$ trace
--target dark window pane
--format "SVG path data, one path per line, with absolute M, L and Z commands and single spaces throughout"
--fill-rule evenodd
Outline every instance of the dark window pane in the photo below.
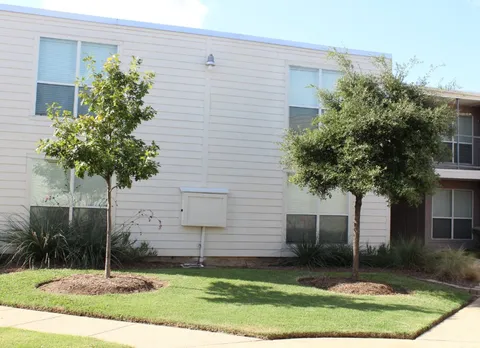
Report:
M 90 113 L 88 109 L 89 109 L 89 105 L 86 105 L 82 103 L 82 99 L 79 94 L 78 102 L 78 106 L 77 113 L 78 116 L 83 115 L 93 115 L 93 113 Z M 86 89 L 89 90 L 89 88 Z
M 447 147 L 448 149 L 445 155 L 445 156 L 440 159 L 443 162 L 452 162 L 453 150 L 453 145 L 450 141 L 449 143 L 444 143 Z
M 296 130 L 302 130 L 308 128 L 312 129 L 317 127 L 312 124 L 313 119 L 317 117 L 319 113 L 318 109 L 307 108 L 293 107 L 289 107 L 289 128 Z
M 71 86 L 65 86 L 37 83 L 36 106 L 36 115 L 46 115 L 48 106 L 49 105 L 55 102 L 59 104 L 62 108 L 62 110 L 67 110 L 73 113 L 74 97 L 75 91 L 75 87 Z
M 455 219 L 454 222 L 454 239 L 471 239 L 472 237 L 472 220 L 470 219 Z
M 106 233 L 107 210 L 98 208 L 73 208 L 73 217 L 72 224 L 74 228 L 85 229 L 95 234 L 100 233 Z
M 81 103 L 80 99 L 78 102 L 78 116 L 83 115 L 93 115 L 93 113 L 90 113 L 88 109 L 89 109 L 89 106 Z
M 472 164 L 472 144 L 459 144 L 459 150 L 460 163 L 468 164 Z
M 69 223 L 69 207 L 54 207 L 34 206 L 30 206 L 30 228 L 35 229 L 37 233 L 42 231 L 57 232 L 65 231 L 68 227 Z
M 458 161 L 457 162 L 458 154 L 460 157 L 460 163 L 463 164 L 472 164 L 472 156 L 473 148 L 472 144 L 456 144 L 455 142 L 454 147 L 454 162 L 457 163 Z M 459 148 L 459 153 L 457 153 L 457 148 Z
M 287 214 L 287 225 L 286 242 L 289 243 L 304 243 L 302 242 L 315 243 L 316 241 L 316 215 L 299 215 Z
M 433 220 L 433 238 L 441 238 L 446 239 L 444 238 L 450 239 L 451 237 L 451 219 L 447 219 L 435 218 Z
M 319 238 L 321 243 L 329 243 L 344 244 L 348 243 L 348 216 L 325 216 L 321 215 L 320 218 L 320 231 Z

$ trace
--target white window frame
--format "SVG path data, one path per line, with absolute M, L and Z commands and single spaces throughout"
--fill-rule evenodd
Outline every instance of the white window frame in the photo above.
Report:
M 318 78 L 318 85 L 321 89 L 323 85 L 323 71 L 335 71 L 339 72 L 339 70 L 331 69 L 327 69 L 298 64 L 286 64 L 287 83 L 286 114 L 286 128 L 290 130 L 290 107 L 293 107 L 317 110 L 317 115 L 321 115 L 325 110 L 319 100 L 316 107 L 308 106 L 304 105 L 290 104 L 290 78 L 292 69 L 296 69 L 310 71 L 316 71 Z M 284 194 L 283 206 L 284 208 L 284 234 L 285 232 L 284 240 L 287 245 L 293 244 L 295 243 L 287 242 L 287 215 L 305 215 L 316 216 L 316 243 L 319 243 L 320 239 L 320 220 L 321 216 L 340 216 L 347 217 L 347 245 L 350 241 L 351 231 L 351 222 L 350 211 L 351 199 L 350 194 L 347 193 L 347 208 L 346 213 L 338 214 L 297 214 L 299 213 L 291 214 L 287 212 L 287 202 Z M 284 178 L 284 187 L 283 191 L 285 194 L 288 184 L 288 175 L 293 174 L 293 171 L 286 170 Z M 316 209 L 318 213 L 320 210 L 320 204 L 322 200 L 318 197 L 316 197 Z
M 108 202 L 106 200 L 105 206 L 96 206 L 78 205 L 74 205 L 74 201 L 73 199 L 75 192 L 75 173 L 74 169 L 70 169 L 68 174 L 69 178 L 69 195 L 73 198 L 69 200 L 69 205 L 32 205 L 32 190 L 31 186 L 32 184 L 34 163 L 37 161 L 44 161 L 55 164 L 56 161 L 53 159 L 49 159 L 43 158 L 36 156 L 32 156 L 28 159 L 30 163 L 28 167 L 29 171 L 29 182 L 28 186 L 29 192 L 28 206 L 29 208 L 33 206 L 45 207 L 56 208 L 54 207 L 65 208 L 69 208 L 69 224 L 73 219 L 73 210 L 78 208 L 95 209 L 103 209 L 107 210 L 108 206 Z M 84 179 L 88 178 L 88 176 L 85 178 Z
M 288 72 L 289 76 L 288 81 L 288 86 L 290 85 L 290 78 L 292 69 L 294 69 L 315 72 L 317 73 L 317 82 L 319 88 L 323 88 L 323 71 L 337 72 L 341 72 L 339 70 L 329 69 L 315 68 L 296 65 L 293 65 L 288 65 Z M 317 110 L 317 115 L 321 115 L 324 113 L 325 109 L 319 99 L 318 104 L 314 107 L 310 105 L 307 106 L 305 105 L 290 104 L 290 91 L 288 87 L 287 99 L 288 108 L 287 115 L 287 129 L 290 129 L 290 108 L 292 107 L 308 109 L 313 109 Z
M 351 203 L 350 198 L 350 194 L 346 193 L 347 201 L 346 213 L 335 213 L 321 214 L 320 212 L 322 199 L 319 197 L 315 197 L 316 203 L 316 214 L 311 214 L 289 213 L 287 211 L 287 203 L 286 196 L 284 200 L 285 210 L 285 244 L 296 244 L 287 241 L 287 215 L 303 215 L 316 216 L 316 228 L 315 232 L 317 245 L 320 241 L 320 220 L 321 216 L 338 216 L 347 217 L 347 240 L 346 244 L 350 243 L 350 207 Z M 293 174 L 293 171 L 286 171 L 287 175 L 286 185 L 295 185 L 288 182 L 288 175 Z
M 451 210 L 452 212 L 450 217 L 440 216 L 434 216 L 433 207 L 433 194 L 431 197 L 431 236 L 430 236 L 432 240 L 457 241 L 469 241 L 473 240 L 473 232 L 471 238 L 465 239 L 457 239 L 453 238 L 454 236 L 454 222 L 457 218 L 457 220 L 471 220 L 471 226 L 473 230 L 474 224 L 474 191 L 469 189 L 454 189 L 442 188 L 441 191 L 452 191 L 451 200 Z M 455 191 L 462 191 L 471 193 L 472 200 L 471 205 L 472 203 L 472 218 L 458 217 L 454 217 L 455 213 L 454 206 L 455 198 L 454 200 Z M 449 219 L 451 223 L 451 234 L 450 238 L 437 238 L 433 236 L 433 223 L 434 219 Z
M 315 233 L 316 239 L 315 241 L 317 244 L 320 243 L 320 220 L 322 216 L 327 217 L 335 216 L 346 217 L 347 219 L 347 239 L 345 243 L 340 243 L 343 244 L 348 244 L 350 240 L 350 216 L 348 212 L 347 213 L 341 214 L 332 214 L 334 213 L 326 214 L 310 214 L 290 213 L 286 213 L 285 216 L 285 223 L 289 215 L 311 216 L 315 216 L 316 218 L 316 224 Z M 287 226 L 285 229 L 285 243 L 288 244 L 295 244 L 295 242 L 291 242 L 287 241 Z M 347 202 L 349 205 L 349 195 L 347 195 Z
M 44 84 L 62 86 L 74 87 L 74 103 L 72 113 L 73 118 L 78 116 L 79 92 L 79 86 L 74 82 L 70 84 L 68 83 L 60 83 L 41 80 L 38 79 L 39 67 L 40 51 L 41 39 L 64 40 L 74 42 L 76 42 L 76 51 L 75 74 L 75 78 L 80 77 L 80 68 L 82 60 L 81 55 L 81 47 L 82 43 L 91 43 L 101 45 L 109 45 L 116 46 L 116 51 L 119 55 L 119 47 L 118 43 L 108 43 L 95 41 L 95 42 L 87 40 L 81 40 L 64 37 L 46 36 L 42 35 L 38 37 L 37 44 L 37 50 L 35 76 L 34 98 L 33 111 L 33 115 L 37 117 L 45 117 L 45 115 L 41 115 L 36 113 L 36 107 L 37 89 L 39 83 Z
M 467 166 L 472 165 L 474 165 L 474 118 L 472 114 L 470 113 L 460 113 L 457 117 L 457 118 L 461 116 L 467 116 L 471 118 L 471 124 L 472 134 L 471 136 L 467 135 L 461 135 L 459 134 L 459 130 L 457 128 L 455 134 L 448 140 L 444 140 L 443 142 L 447 144 L 451 144 L 452 148 L 452 150 L 451 163 L 456 164 Z M 457 159 L 458 163 L 455 160 L 456 153 L 455 148 L 455 144 L 460 145 L 458 144 L 471 145 L 472 147 L 472 154 L 471 163 L 462 163 L 460 162 L 460 158 Z M 471 143 L 461 142 L 463 141 L 455 141 L 455 137 L 458 137 L 458 140 L 460 139 L 460 136 L 467 137 L 471 137 L 472 141 Z

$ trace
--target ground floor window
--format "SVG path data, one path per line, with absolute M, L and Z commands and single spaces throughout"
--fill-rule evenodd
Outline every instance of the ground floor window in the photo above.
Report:
M 459 240 L 472 238 L 473 216 L 473 191 L 469 190 L 459 190 L 443 189 L 437 191 L 432 198 L 432 239 L 455 239 Z
M 333 192 L 332 197 L 325 200 L 321 200 L 296 186 L 288 182 L 286 193 L 286 243 L 301 243 L 305 242 L 314 243 L 319 242 L 321 243 L 344 244 L 348 243 L 348 196 L 339 191 Z
M 97 176 L 89 177 L 87 176 L 83 179 L 76 177 L 73 170 L 66 171 L 54 162 L 45 160 L 32 160 L 32 169 L 30 203 L 30 215 L 55 224 L 63 226 L 87 223 L 95 230 L 104 231 L 106 226 L 107 206 L 106 184 L 103 178 Z

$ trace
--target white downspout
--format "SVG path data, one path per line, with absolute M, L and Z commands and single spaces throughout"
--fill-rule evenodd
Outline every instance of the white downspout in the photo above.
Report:
M 206 227 L 203 226 L 201 229 L 201 235 L 200 248 L 200 252 L 199 263 L 203 265 L 204 257 L 205 237 L 206 231 Z

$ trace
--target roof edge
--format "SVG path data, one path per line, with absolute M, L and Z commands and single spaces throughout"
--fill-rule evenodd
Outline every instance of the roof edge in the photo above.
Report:
M 269 44 L 324 51 L 335 49 L 342 52 L 354 55 L 373 57 L 383 56 L 389 59 L 393 58 L 390 54 L 378 52 L 341 48 L 293 41 L 253 36 L 248 35 L 224 32 L 202 29 L 175 26 L 144 22 L 111 18 L 48 10 L 37 8 L 20 6 L 14 5 L 0 4 L 0 11 L 37 15 L 65 19 L 93 22 L 97 23 L 159 30 L 182 33 L 216 37 Z
M 456 99 L 456 98 L 464 100 L 479 101 L 480 101 L 480 93 L 478 92 L 465 91 L 457 90 L 451 90 L 429 87 L 426 89 L 437 95 L 441 97 Z

